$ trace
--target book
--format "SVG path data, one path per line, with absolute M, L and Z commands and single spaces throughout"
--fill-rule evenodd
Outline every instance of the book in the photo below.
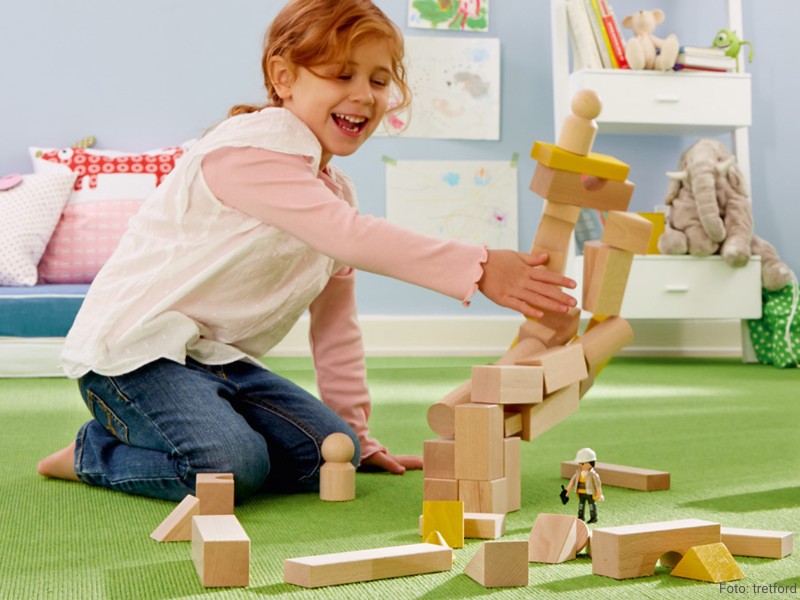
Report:
M 603 68 L 614 68 L 609 50 L 604 39 L 604 27 L 598 13 L 595 12 L 596 0 L 584 0 L 584 4 L 591 26 L 596 45 L 597 45 Z
M 720 70 L 723 71 L 735 71 L 737 67 L 736 58 L 724 56 L 720 57 L 700 56 L 695 56 L 684 52 L 680 52 L 676 60 L 676 65 L 680 65 L 684 67 L 691 67 Z
M 600 11 L 602 16 L 602 20 L 609 38 L 609 41 L 618 64 L 618 68 L 623 69 L 629 69 L 630 67 L 625 56 L 625 49 L 624 44 L 613 10 L 607 0 L 597 0 Z
M 598 0 L 591 0 L 593 12 L 598 23 L 601 31 L 603 42 L 610 59 L 612 68 L 619 68 L 619 63 L 613 50 L 605 24 L 603 22 L 603 17 Z
M 602 62 L 594 38 L 583 0 L 565 0 L 570 38 L 572 42 L 575 61 L 573 70 L 588 69 L 602 69 Z
M 682 46 L 680 46 L 679 52 L 687 55 L 709 57 L 716 57 L 723 58 L 727 56 L 725 49 L 712 47 Z

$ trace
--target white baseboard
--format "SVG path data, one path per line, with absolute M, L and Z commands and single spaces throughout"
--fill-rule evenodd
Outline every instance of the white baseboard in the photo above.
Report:
M 472 318 L 427 316 L 400 317 L 392 316 L 362 316 L 361 321 L 366 356 L 500 356 L 506 351 L 516 336 L 522 317 L 477 316 Z M 740 321 L 708 320 L 687 321 L 671 320 L 667 321 L 630 321 L 634 331 L 634 341 L 619 354 L 628 356 L 742 356 Z M 32 377 L 63 376 L 57 365 L 63 338 L 7 338 L 0 338 L 0 377 Z M 308 319 L 302 318 L 283 341 L 270 352 L 270 356 L 309 356 L 309 347 L 307 339 Z

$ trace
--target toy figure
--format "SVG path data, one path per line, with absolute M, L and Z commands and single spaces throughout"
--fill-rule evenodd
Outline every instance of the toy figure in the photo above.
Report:
M 717 33 L 711 47 L 723 49 L 726 51 L 726 55 L 730 57 L 737 58 L 740 51 L 744 45 L 750 46 L 748 57 L 748 62 L 752 62 L 754 49 L 752 44 L 748 41 L 740 40 L 738 36 L 734 31 L 726 29 L 722 29 Z
M 604 501 L 600 478 L 594 469 L 597 454 L 590 448 L 582 448 L 577 452 L 575 460 L 578 464 L 578 468 L 565 490 L 563 486 L 560 495 L 563 505 L 569 501 L 569 494 L 574 486 L 579 499 L 578 518 L 584 521 L 585 503 L 589 501 L 590 515 L 589 523 L 597 523 L 597 510 L 595 500 Z

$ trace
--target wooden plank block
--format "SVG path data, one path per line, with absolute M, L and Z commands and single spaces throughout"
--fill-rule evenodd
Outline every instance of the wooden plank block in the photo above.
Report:
M 234 479 L 232 473 L 198 473 L 196 477 L 196 496 L 200 502 L 200 515 L 228 515 L 234 513 Z
M 521 509 L 521 437 L 507 437 L 504 441 L 504 468 L 506 483 L 506 487 L 507 505 L 504 512 L 512 512 Z
M 423 444 L 423 476 L 426 478 L 445 479 L 455 479 L 455 440 L 440 438 L 436 439 L 425 440 Z
M 606 217 L 601 242 L 618 249 L 629 251 L 636 254 L 646 254 L 649 246 L 653 225 L 651 221 L 635 213 L 618 211 L 609 211 Z
M 509 404 L 533 404 L 543 401 L 544 379 L 544 369 L 539 366 L 497 365 L 481 365 L 472 367 L 472 392 L 471 401 L 475 403 L 508 405 Z
M 460 501 L 426 501 L 423 504 L 422 538 L 426 539 L 431 531 L 439 531 L 443 536 L 451 548 L 462 548 L 464 543 L 464 503 Z
M 540 513 L 536 519 L 529 535 L 529 553 L 528 558 L 530 562 L 536 562 L 554 564 L 565 562 L 576 558 L 578 541 L 577 526 L 577 517 L 557 514 Z
M 521 411 L 523 422 L 522 440 L 530 441 L 541 435 L 579 410 L 579 393 L 580 383 L 574 383 L 546 397 L 542 403 L 535 405 L 522 407 Z
M 506 512 L 508 506 L 507 491 L 507 479 L 503 477 L 494 480 L 488 481 L 458 480 L 458 499 L 464 502 L 464 511 L 469 512 L 498 513 Z
M 793 549 L 793 532 L 785 531 L 763 530 L 741 528 L 721 527 L 721 540 L 732 554 L 736 556 L 743 556 L 780 559 L 792 553 Z
M 633 254 L 626 250 L 617 249 L 598 241 L 588 241 L 583 244 L 585 257 L 583 278 L 584 284 L 582 302 L 583 309 L 597 315 L 618 315 L 621 308 L 628 279 L 633 260 Z
M 672 576 L 702 581 L 717 583 L 743 579 L 744 575 L 728 549 L 722 542 L 691 547 L 670 573 Z
M 593 152 L 584 156 L 567 151 L 554 144 L 540 141 L 535 141 L 531 151 L 530 156 L 539 163 L 553 169 L 594 176 L 600 178 L 618 181 L 626 181 L 630 171 L 630 165 L 623 162 L 612 156 Z
M 453 563 L 453 553 L 451 548 L 436 544 L 423 543 L 407 545 L 294 558 L 284 560 L 284 582 L 308 588 L 359 582 L 451 570 Z
M 627 180 L 623 182 L 589 177 L 584 178 L 579 174 L 555 170 L 540 164 L 536 168 L 529 189 L 541 197 L 550 201 L 599 210 L 616 210 L 623 211 L 627 210 L 634 188 L 634 184 Z
M 470 403 L 456 406 L 455 411 L 455 474 L 457 480 L 473 480 L 488 481 L 501 478 L 503 474 L 503 453 L 504 427 L 503 408 L 498 405 Z
M 623 579 L 653 575 L 656 563 L 664 555 L 671 553 L 683 556 L 691 547 L 720 542 L 720 526 L 716 523 L 694 519 L 670 521 L 594 529 L 591 536 L 592 574 L 607 576 L 616 579 Z
M 464 512 L 464 538 L 495 539 L 500 537 L 505 533 L 506 521 L 506 515 L 502 513 L 484 513 Z
M 202 583 L 206 587 L 236 587 L 249 585 L 250 540 L 235 515 L 199 515 L 192 518 L 192 558 Z
M 529 573 L 527 555 L 527 543 L 523 541 L 492 541 L 484 542 L 466 566 L 463 572 L 485 587 L 510 587 L 527 586 Z
M 199 501 L 194 495 L 187 495 L 170 513 L 164 521 L 151 533 L 150 537 L 159 542 L 184 541 L 190 541 L 192 538 L 192 517 L 199 514 Z
M 645 491 L 669 490 L 670 486 L 670 473 L 668 472 L 627 466 L 600 462 L 596 462 L 594 468 L 600 477 L 603 485 Z M 562 461 L 561 466 L 561 477 L 571 478 L 578 468 L 578 463 L 574 461 Z
M 523 426 L 521 413 L 517 412 L 504 412 L 504 434 L 506 438 L 508 438 L 522 432 Z
M 530 365 L 539 366 L 543 368 L 544 391 L 547 395 L 556 391 L 586 378 L 588 374 L 583 350 L 580 343 L 574 343 L 567 346 L 555 346 L 522 361 L 517 361 L 517 365 Z
M 458 485 L 458 481 L 451 479 L 437 479 L 424 477 L 423 500 L 441 500 L 454 501 L 459 500 Z

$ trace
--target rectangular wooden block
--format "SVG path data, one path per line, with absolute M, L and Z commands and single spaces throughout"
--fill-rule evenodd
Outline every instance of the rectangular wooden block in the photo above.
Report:
M 232 587 L 249 585 L 250 540 L 235 515 L 200 515 L 192 518 L 192 558 L 202 583 L 206 587 Z
M 522 417 L 520 412 L 504 412 L 504 434 L 507 439 L 521 432 L 523 428 Z
M 593 574 L 622 579 L 653 575 L 656 564 L 663 555 L 673 552 L 683 555 L 692 547 L 720 542 L 720 526 L 716 523 L 694 519 L 671 521 L 641 524 L 597 529 L 593 530 L 591 540 L 592 568 Z
M 200 502 L 200 515 L 223 515 L 234 514 L 234 479 L 232 473 L 199 473 L 196 477 L 196 496 Z
M 506 520 L 506 515 L 502 513 L 482 513 L 464 512 L 464 534 L 465 538 L 492 539 L 500 538 L 505 532 Z
M 579 343 L 574 343 L 567 346 L 556 346 L 539 353 L 523 361 L 518 361 L 516 365 L 532 365 L 539 366 L 543 369 L 544 393 L 550 394 L 571 384 L 584 379 L 588 375 L 582 347 Z
M 425 440 L 423 444 L 423 476 L 426 478 L 443 479 L 455 479 L 455 441 L 451 439 L 438 438 L 438 439 Z
M 551 271 L 564 274 L 570 248 L 573 242 L 571 237 L 575 224 L 543 213 L 531 249 L 531 253 L 547 253 L 548 259 L 544 266 Z
M 541 435 L 577 411 L 579 407 L 579 390 L 580 384 L 576 382 L 546 397 L 543 403 L 530 406 L 526 406 L 521 409 L 523 424 L 522 440 L 530 441 Z
M 583 309 L 597 315 L 619 315 L 630 271 L 633 261 L 633 254 L 626 250 L 617 249 L 598 241 L 586 241 L 584 245 L 584 255 L 583 292 L 582 305 Z
M 461 548 L 464 544 L 464 504 L 461 500 L 453 501 L 429 501 L 425 500 L 423 506 L 422 537 L 424 541 L 432 531 L 439 531 L 451 548 Z
M 601 178 L 624 182 L 630 171 L 630 166 L 612 156 L 591 152 L 585 156 L 579 155 L 565 150 L 554 144 L 539 141 L 535 141 L 531 153 L 531 157 L 541 164 L 553 169 L 594 176 Z
M 451 548 L 434 544 L 423 543 L 407 545 L 286 559 L 284 563 L 284 582 L 308 588 L 352 583 L 451 570 L 453 563 L 453 553 Z
M 152 532 L 150 537 L 159 542 L 184 541 L 190 541 L 192 538 L 192 517 L 199 515 L 199 501 L 194 495 L 187 495 L 171 512 L 163 522 Z
M 618 249 L 629 251 L 636 254 L 647 254 L 653 226 L 651 221 L 635 213 L 616 211 L 609 211 L 606 217 L 601 242 Z
M 575 225 L 580 217 L 581 208 L 561 203 L 551 202 L 545 200 L 543 206 L 543 210 L 542 214 L 557 218 Z
M 721 539 L 732 555 L 766 558 L 781 559 L 793 552 L 793 533 L 788 531 L 779 531 L 721 527 Z
M 507 484 L 506 495 L 507 493 L 507 504 L 505 512 L 512 512 L 521 509 L 521 437 L 510 437 L 505 439 L 504 444 L 504 461 L 505 477 Z
M 504 422 L 503 409 L 500 405 L 468 403 L 455 406 L 455 479 L 462 480 L 489 481 L 503 477 L 503 458 Z
M 464 512 L 499 513 L 505 513 L 508 505 L 507 492 L 507 479 L 504 477 L 489 481 L 458 480 L 458 486 L 459 500 L 464 501 Z
M 424 477 L 423 500 L 443 500 L 454 501 L 459 500 L 458 489 L 458 481 L 450 479 L 436 479 Z
M 472 367 L 472 392 L 471 401 L 475 403 L 490 404 L 534 404 L 542 401 L 544 386 L 543 379 L 544 371 L 541 367 L 531 366 L 505 365 L 478 365 Z
M 590 322 L 580 340 L 584 355 L 589 371 L 595 373 L 621 349 L 633 339 L 633 331 L 630 325 L 624 318 L 617 316 L 601 319 L 593 318 Z
M 668 472 L 597 462 L 594 468 L 601 479 L 602 485 L 645 491 L 668 490 L 670 486 L 670 473 Z M 561 476 L 570 479 L 579 467 L 576 461 L 563 461 L 561 465 Z
M 553 202 L 559 202 L 567 204 L 600 210 L 627 210 L 633 192 L 634 186 L 630 181 L 619 181 L 600 179 L 589 177 L 584 179 L 580 174 L 557 170 L 538 164 L 531 182 L 530 189 L 539 196 Z

